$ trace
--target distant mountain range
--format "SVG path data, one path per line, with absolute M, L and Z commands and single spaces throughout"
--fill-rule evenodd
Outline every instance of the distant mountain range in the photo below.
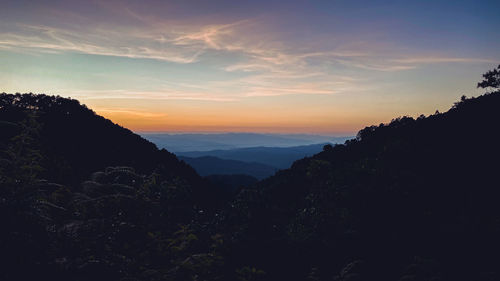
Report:
M 311 156 L 321 151 L 326 143 L 317 144 L 289 147 L 256 147 L 242 148 L 227 150 L 198 151 L 182 152 L 175 153 L 181 158 L 186 157 L 194 158 L 210 156 L 224 159 L 258 163 L 282 169 L 289 168 L 293 162 L 308 156 Z M 197 169 L 197 165 L 191 162 L 187 162 L 196 169 Z
M 296 134 L 278 134 L 236 133 L 212 134 L 174 134 L 160 133 L 156 134 L 149 133 L 141 135 L 161 148 L 165 148 L 173 152 L 182 160 L 193 167 L 201 176 L 216 175 L 248 175 L 260 179 L 273 175 L 277 170 L 289 168 L 294 161 L 313 155 L 321 151 L 324 145 L 330 143 L 342 143 L 353 137 L 335 137 L 318 135 Z
M 232 133 L 210 134 L 180 134 L 158 133 L 140 133 L 141 136 L 154 143 L 160 148 L 164 148 L 175 153 L 179 152 L 198 151 L 225 150 L 240 148 L 255 147 L 289 147 L 314 144 L 323 143 L 342 143 L 353 137 L 338 137 L 318 135 L 300 134 L 269 134 L 247 133 Z

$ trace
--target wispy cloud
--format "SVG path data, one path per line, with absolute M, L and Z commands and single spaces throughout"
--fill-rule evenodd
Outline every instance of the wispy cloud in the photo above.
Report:
M 24 50 L 55 53 L 68 52 L 139 59 L 150 59 L 182 64 L 202 63 L 216 52 L 229 55 L 217 65 L 217 70 L 233 74 L 238 73 L 242 76 L 225 81 L 208 81 L 182 85 L 158 86 L 155 91 L 136 91 L 124 89 L 97 94 L 87 93 L 91 98 L 125 98 L 174 99 L 220 101 L 232 101 L 248 97 L 307 94 L 318 95 L 332 95 L 342 92 L 363 90 L 365 86 L 360 78 L 352 75 L 340 75 L 339 69 L 385 72 L 406 71 L 430 64 L 445 63 L 465 63 L 492 62 L 492 60 L 481 58 L 455 57 L 428 51 L 426 53 L 404 50 L 392 45 L 377 42 L 377 48 L 370 42 L 337 44 L 334 48 L 326 45 L 320 51 L 301 42 L 280 38 L 279 33 L 273 31 L 267 22 L 261 19 L 249 19 L 220 23 L 212 22 L 198 23 L 152 18 L 138 13 L 126 7 L 121 7 L 116 13 L 134 20 L 132 25 L 115 26 L 109 23 L 94 24 L 91 19 L 78 16 L 79 26 L 59 26 L 18 24 L 13 28 L 0 32 L 0 49 L 16 51 Z M 59 11 L 54 15 L 72 16 Z M 104 8 L 112 9 L 104 4 Z
M 96 110 L 100 113 L 109 114 L 117 114 L 130 115 L 134 117 L 149 118 L 162 118 L 167 117 L 167 114 L 161 113 L 154 113 L 142 111 L 131 110 L 127 108 L 99 108 Z
M 393 61 L 397 63 L 407 64 L 411 64 L 415 65 L 420 64 L 446 63 L 494 63 L 497 61 L 492 59 L 474 58 L 452 57 L 445 57 L 447 56 L 439 57 L 430 56 L 426 57 L 418 57 L 411 57 L 396 59 Z
M 186 100 L 209 101 L 215 101 L 219 102 L 224 101 L 233 101 L 236 99 L 227 96 L 199 91 L 195 91 L 168 89 L 163 89 L 156 91 L 139 91 L 126 89 L 104 90 L 73 90 L 69 89 L 63 91 L 65 94 L 75 98 L 79 98 L 87 100 L 112 99 L 147 100 Z
M 202 51 L 191 48 L 174 48 L 170 47 L 156 46 L 150 42 L 142 40 L 143 38 L 133 36 L 127 37 L 110 30 L 84 31 L 72 31 L 59 28 L 44 26 L 23 25 L 18 27 L 21 31 L 17 33 L 6 32 L 0 34 L 1 39 L 0 44 L 3 48 L 20 49 L 18 48 L 34 49 L 38 49 L 43 52 L 74 52 L 86 54 L 123 57 L 132 58 L 151 59 L 181 63 L 190 63 L 195 62 Z

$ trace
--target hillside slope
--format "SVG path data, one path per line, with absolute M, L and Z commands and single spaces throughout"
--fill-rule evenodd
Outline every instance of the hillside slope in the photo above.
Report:
M 0 220 L 3 224 L 0 228 L 0 280 L 29 280 L 49 278 L 53 280 L 155 280 L 178 266 L 187 255 L 178 252 L 186 239 L 193 239 L 192 232 L 185 227 L 191 224 L 202 231 L 207 220 L 221 205 L 229 191 L 219 189 L 200 177 L 192 168 L 165 150 L 158 150 L 154 144 L 98 115 L 75 100 L 52 96 L 28 94 L 0 94 Z M 211 239 L 200 234 L 200 239 Z M 171 272 L 174 276 L 184 274 Z
M 245 264 L 253 261 L 254 266 L 266 272 L 270 280 L 498 280 L 500 257 L 500 186 L 497 178 L 500 149 L 497 131 L 500 125 L 500 91 L 470 99 L 464 98 L 445 113 L 415 119 L 407 117 L 397 118 L 388 124 L 368 127 L 360 131 L 356 139 L 348 142 L 344 145 L 328 146 L 321 153 L 294 163 L 291 169 L 280 171 L 274 176 L 259 183 L 257 189 L 243 190 L 237 197 L 219 225 L 234 242 L 231 257 L 237 263 Z
M 149 173 L 161 166 L 164 172 L 173 177 L 182 177 L 196 180 L 197 176 L 193 169 L 177 160 L 175 155 L 165 150 L 158 150 L 154 144 L 140 137 L 129 130 L 115 124 L 109 120 L 99 116 L 76 100 L 44 95 L 26 94 L 19 94 L 13 95 L 2 93 L 0 97 L 0 120 L 5 124 L 10 124 L 11 134 L 22 133 L 26 134 L 24 146 L 29 146 L 39 151 L 42 157 L 39 162 L 43 169 L 42 177 L 62 183 L 77 183 L 86 178 L 90 173 L 103 169 L 108 166 L 120 165 L 133 167 L 140 172 Z M 11 141 L 6 133 L 2 139 L 3 143 Z

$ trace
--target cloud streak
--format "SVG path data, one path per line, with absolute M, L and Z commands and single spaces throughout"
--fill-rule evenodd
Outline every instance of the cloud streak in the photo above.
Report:
M 226 102 L 235 101 L 235 98 L 211 93 L 207 93 L 200 91 L 196 91 L 169 89 L 164 89 L 156 91 L 139 91 L 126 89 L 104 90 L 69 90 L 61 91 L 74 98 L 81 98 L 87 100 L 117 99 L 126 100 L 187 100 L 198 101 L 221 102 Z
M 167 117 L 167 114 L 161 113 L 155 113 L 140 111 L 136 111 L 125 108 L 98 108 L 97 111 L 101 113 L 108 114 L 120 114 L 127 115 L 135 117 L 146 118 L 156 119 L 157 118 L 163 118 Z
M 362 78 L 351 75 L 340 75 L 341 70 L 387 72 L 407 71 L 431 64 L 454 63 L 482 63 L 495 61 L 482 58 L 454 57 L 442 54 L 403 51 L 389 44 L 380 47 L 381 43 L 377 43 L 377 48 L 368 42 L 359 43 L 347 42 L 328 49 L 328 44 L 320 51 L 300 42 L 282 39 L 264 20 L 258 18 L 232 21 L 228 23 L 188 23 L 180 21 L 170 21 L 143 16 L 127 8 L 121 8 L 122 16 L 134 19 L 134 24 L 119 27 L 108 24 L 97 25 L 82 16 L 78 21 L 88 23 L 75 26 L 58 26 L 18 24 L 4 32 L 0 32 L 0 49 L 15 51 L 23 50 L 56 53 L 72 52 L 77 53 L 138 59 L 149 59 L 184 65 L 199 63 L 215 58 L 221 53 L 227 57 L 218 62 L 216 70 L 232 74 L 239 74 L 239 77 L 224 81 L 197 82 L 190 86 L 162 87 L 150 92 L 122 90 L 94 96 L 93 98 L 130 98 L 229 101 L 253 97 L 291 95 L 334 95 L 339 93 L 364 90 L 366 86 Z
M 80 32 L 45 26 L 34 26 L 20 26 L 21 32 L 17 33 L 1 33 L 0 45 L 7 49 L 17 49 L 21 48 L 32 49 L 39 49 L 40 51 L 61 52 L 73 52 L 85 54 L 109 56 L 145 59 L 152 59 L 180 63 L 191 63 L 196 61 L 202 51 L 191 48 L 177 48 L 157 46 L 146 41 L 139 37 L 124 37 L 110 31 L 97 31 L 92 33 Z M 75 33 L 79 34 L 77 37 Z

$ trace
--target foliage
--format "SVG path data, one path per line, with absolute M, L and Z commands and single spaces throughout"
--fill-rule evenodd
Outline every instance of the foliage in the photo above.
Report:
M 500 64 L 498 67 L 483 74 L 483 81 L 479 82 L 477 86 L 477 87 L 484 88 L 491 88 L 496 89 L 500 88 Z

